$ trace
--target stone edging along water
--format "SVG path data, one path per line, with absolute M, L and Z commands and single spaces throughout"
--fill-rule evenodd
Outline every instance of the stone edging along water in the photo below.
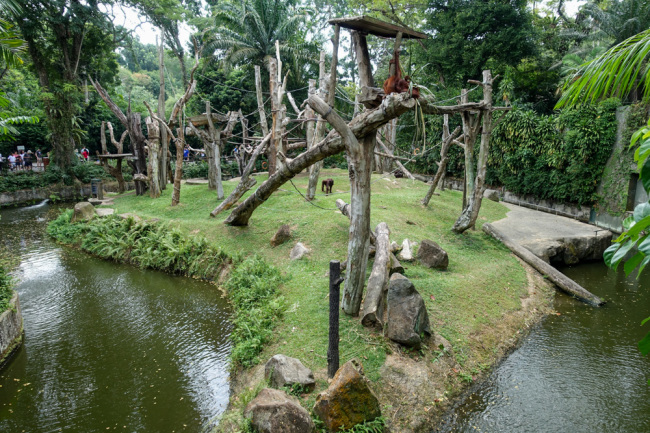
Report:
M 91 197 L 91 184 L 77 184 L 72 186 L 58 185 L 53 185 L 48 187 L 28 189 L 9 192 L 4 192 L 0 193 L 0 207 L 21 205 L 52 198 L 53 195 L 58 200 L 69 201 L 82 198 Z M 103 183 L 105 192 L 118 192 L 118 187 L 117 182 Z M 135 188 L 134 182 L 127 182 L 127 191 Z
M 23 320 L 20 307 L 18 293 L 14 291 L 10 303 L 10 307 L 0 315 L 0 368 L 6 363 L 15 350 L 19 348 L 22 343 L 23 337 Z

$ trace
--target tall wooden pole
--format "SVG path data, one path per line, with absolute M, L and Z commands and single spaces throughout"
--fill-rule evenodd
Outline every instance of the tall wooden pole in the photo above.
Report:
M 258 108 L 258 111 L 260 119 L 260 123 L 263 135 L 264 136 L 268 135 L 268 127 L 266 115 L 264 108 L 264 103 L 262 94 L 262 90 L 261 75 L 260 66 L 255 65 L 255 76 L 256 92 Z
M 309 179 L 306 197 L 309 200 L 314 200 L 318 184 L 319 175 L 322 164 L 320 160 L 309 167 Z M 319 65 L 319 84 L 318 95 L 320 98 L 329 100 L 328 85 L 328 80 L 326 79 L 325 66 L 325 53 L 321 50 Z M 313 145 L 315 145 L 323 139 L 325 135 L 325 130 L 326 122 L 320 115 L 316 125 L 313 140 Z
M 159 183 L 161 190 L 165 190 L 169 178 L 168 169 L 169 138 L 166 129 L 163 124 L 159 125 L 161 149 L 159 159 L 159 176 L 160 180 Z M 159 51 L 159 78 L 160 84 L 159 91 L 158 106 L 157 110 L 159 118 L 164 119 L 166 118 L 165 107 L 165 89 L 164 66 L 164 33 L 161 33 L 161 37 Z
M 329 306 L 329 342 L 327 354 L 328 368 L 328 377 L 333 378 L 339 367 L 339 314 L 340 284 L 344 281 L 340 276 L 340 262 L 336 260 L 330 261 Z

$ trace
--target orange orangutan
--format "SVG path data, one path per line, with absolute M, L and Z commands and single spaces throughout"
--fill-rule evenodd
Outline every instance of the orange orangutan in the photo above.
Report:
M 388 77 L 388 78 L 383 85 L 384 92 L 386 96 L 392 93 L 401 93 L 409 91 L 411 80 L 409 76 L 402 77 L 401 68 L 399 62 L 399 51 L 394 51 L 394 58 L 390 60 L 390 64 L 395 64 L 395 74 Z M 419 88 L 413 87 L 411 96 L 417 99 L 420 95 Z

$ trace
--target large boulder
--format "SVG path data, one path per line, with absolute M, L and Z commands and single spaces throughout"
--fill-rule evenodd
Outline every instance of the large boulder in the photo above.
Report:
M 74 207 L 73 215 L 71 221 L 72 222 L 87 221 L 92 219 L 96 214 L 95 208 L 91 203 L 85 202 L 78 202 Z
M 370 388 L 367 380 L 362 374 L 353 361 L 349 361 L 339 368 L 327 390 L 318 395 L 314 406 L 313 411 L 323 422 L 328 431 L 337 432 L 342 429 L 349 429 L 358 424 L 376 419 L 381 416 L 379 401 Z
M 423 300 L 421 296 L 414 287 L 413 283 L 407 278 L 400 274 L 393 274 L 390 279 L 390 283 L 387 296 L 387 317 L 385 331 L 386 337 L 394 341 L 406 346 L 419 348 L 421 344 L 424 335 L 430 336 L 431 332 L 428 314 Z
M 290 388 L 299 387 L 306 391 L 312 391 L 316 385 L 312 371 L 303 365 L 300 360 L 280 354 L 276 354 L 265 365 L 265 377 L 269 382 L 270 386 L 275 388 L 290 387 Z
M 429 240 L 422 240 L 417 253 L 417 258 L 420 263 L 430 268 L 445 270 L 447 269 L 449 263 L 449 259 L 446 251 L 439 246 L 436 242 Z
M 272 247 L 275 247 L 282 244 L 291 238 L 291 230 L 289 225 L 283 224 L 278 230 L 272 238 L 271 237 L 270 243 Z
M 305 245 L 300 242 L 298 242 L 291 251 L 290 254 L 290 260 L 294 261 L 302 259 L 304 256 L 311 252 L 311 250 L 305 246 Z
M 244 412 L 244 416 L 250 419 L 256 432 L 261 433 L 310 433 L 314 431 L 314 424 L 310 417 L 308 412 L 293 398 L 287 395 L 285 392 L 269 388 L 264 388 L 247 406 Z

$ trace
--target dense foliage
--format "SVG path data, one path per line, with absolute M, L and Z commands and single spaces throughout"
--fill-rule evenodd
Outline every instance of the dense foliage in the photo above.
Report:
M 91 179 L 96 178 L 108 180 L 114 180 L 102 167 L 94 164 L 86 163 L 80 163 L 71 167 L 70 171 L 64 171 L 54 164 L 49 165 L 45 172 L 23 171 L 18 171 L 7 173 L 0 177 L 0 192 L 11 192 L 25 189 L 40 188 L 58 184 L 62 184 L 70 186 L 74 184 L 75 179 L 85 184 L 91 183 Z
M 527 110 L 515 110 L 507 114 L 505 119 L 494 130 L 491 142 L 488 176 L 488 183 L 502 185 L 510 191 L 520 194 L 532 194 L 540 198 L 583 204 L 592 204 L 606 163 L 614 146 L 617 127 L 615 113 L 620 101 L 613 99 L 595 105 L 587 105 L 565 110 L 551 116 L 543 116 Z

